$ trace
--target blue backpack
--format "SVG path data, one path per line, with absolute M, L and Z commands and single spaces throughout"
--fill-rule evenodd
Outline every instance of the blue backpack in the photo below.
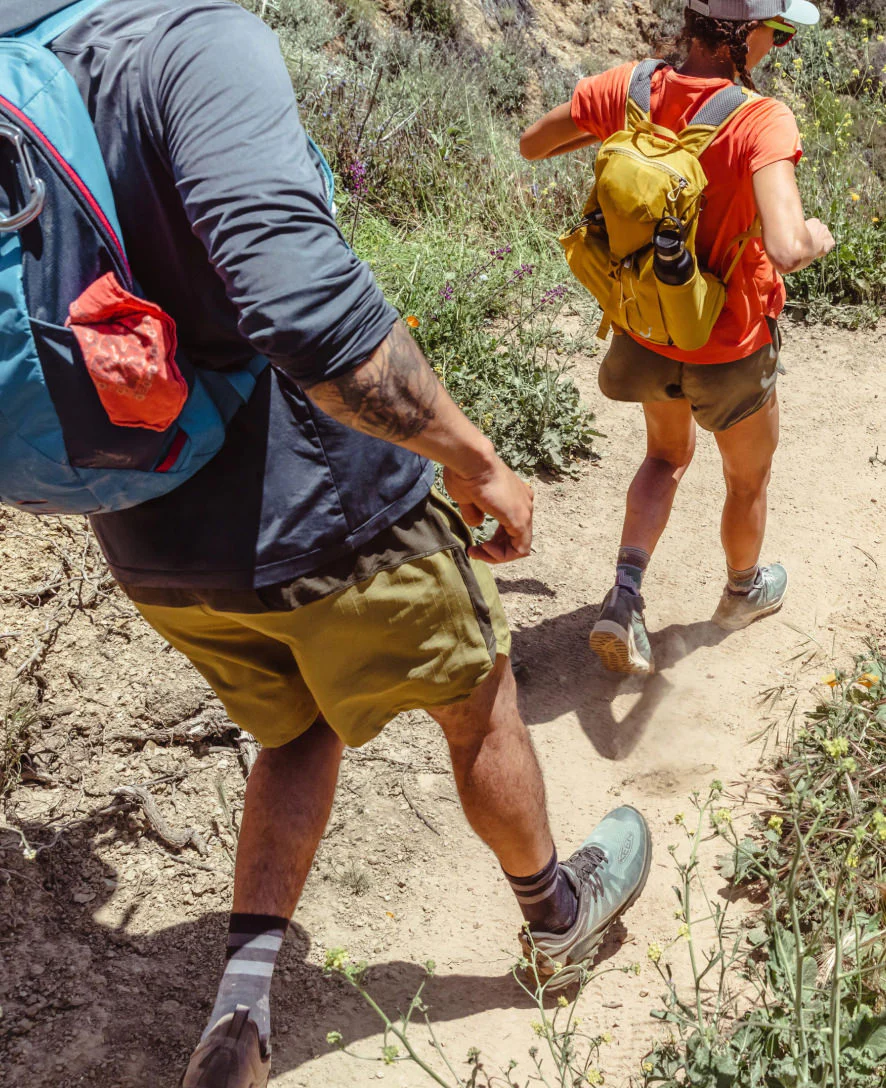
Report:
M 242 368 L 220 372 L 195 368 L 176 350 L 175 323 L 157 307 L 140 299 L 125 253 L 107 172 L 91 120 L 74 80 L 46 45 L 105 0 L 80 0 L 43 21 L 0 40 L 0 501 L 39 514 L 90 514 L 124 509 L 170 492 L 204 466 L 223 447 L 226 425 L 250 396 L 267 361 L 259 355 Z M 311 143 L 332 205 L 332 175 L 322 156 Z

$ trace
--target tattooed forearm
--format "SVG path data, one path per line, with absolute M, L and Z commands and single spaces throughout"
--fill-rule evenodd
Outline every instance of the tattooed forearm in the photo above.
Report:
M 393 442 L 410 440 L 421 434 L 435 418 L 435 405 L 442 387 L 406 327 L 398 321 L 388 336 L 365 363 L 343 377 L 312 386 L 309 394 L 318 406 L 340 421 L 368 434 Z

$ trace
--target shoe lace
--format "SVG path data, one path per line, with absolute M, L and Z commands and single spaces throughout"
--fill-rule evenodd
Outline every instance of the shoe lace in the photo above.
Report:
M 602 896 L 605 889 L 599 869 L 608 862 L 608 857 L 605 851 L 599 846 L 590 846 L 576 852 L 569 860 L 568 864 L 579 880 L 589 886 L 595 899 Z

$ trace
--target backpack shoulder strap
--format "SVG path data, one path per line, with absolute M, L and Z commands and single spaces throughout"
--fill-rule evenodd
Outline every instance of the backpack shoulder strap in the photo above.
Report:
M 28 41 L 36 45 L 46 46 L 94 9 L 107 0 L 77 0 L 61 10 L 36 23 L 25 26 L 9 35 L 20 40 Z
M 627 93 L 625 127 L 630 130 L 639 119 L 650 120 L 651 96 L 651 81 L 653 74 L 661 68 L 667 66 L 667 62 L 657 58 L 650 58 L 639 63 L 630 73 Z
M 716 93 L 694 114 L 680 134 L 681 142 L 690 146 L 691 150 L 698 156 L 707 148 L 724 126 L 732 121 L 744 107 L 762 96 L 743 87 L 733 84 Z

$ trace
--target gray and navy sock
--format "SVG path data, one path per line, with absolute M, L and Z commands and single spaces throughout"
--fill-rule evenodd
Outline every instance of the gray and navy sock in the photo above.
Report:
M 559 865 L 556 850 L 549 862 L 539 873 L 526 877 L 515 877 L 505 874 L 516 896 L 525 921 L 535 930 L 548 933 L 563 933 L 574 923 L 578 908 L 578 901 L 574 887 Z
M 643 576 L 650 560 L 650 554 L 642 549 L 630 546 L 621 546 L 618 551 L 616 571 L 616 586 L 626 589 L 636 595 L 640 594 Z
M 270 1037 L 270 987 L 276 959 L 289 923 L 284 917 L 259 914 L 231 913 L 225 969 L 219 987 L 215 1005 L 203 1037 L 207 1035 L 218 1021 L 227 1014 L 235 1012 L 238 1006 L 246 1006 L 266 1047 Z
M 744 570 L 736 570 L 727 564 L 727 568 L 728 588 L 731 593 L 743 595 L 747 595 L 754 587 L 760 569 L 758 564 Z

